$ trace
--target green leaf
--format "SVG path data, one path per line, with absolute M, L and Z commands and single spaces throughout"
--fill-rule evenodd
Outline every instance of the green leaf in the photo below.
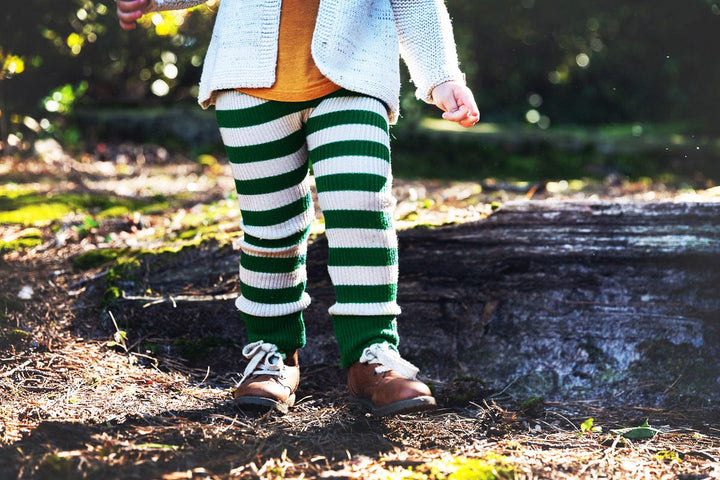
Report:
M 665 450 L 663 451 L 659 451 L 655 456 L 656 459 L 668 462 L 682 462 L 682 454 L 676 451 L 672 450 Z
M 177 450 L 181 449 L 181 446 L 168 444 L 150 443 L 146 443 L 140 444 L 135 445 L 135 449 L 146 450 Z
M 598 426 L 594 426 L 594 419 L 592 418 L 588 418 L 581 424 L 580 429 L 581 433 L 585 433 L 600 432 L 602 431 L 602 427 Z
M 127 334 L 126 332 L 122 330 L 118 330 L 113 334 L 113 338 L 116 343 L 120 344 L 124 344 L 124 343 L 127 339 Z
M 611 430 L 612 435 L 620 435 L 630 440 L 645 439 L 653 438 L 660 431 L 650 426 L 647 419 L 641 426 L 621 429 Z

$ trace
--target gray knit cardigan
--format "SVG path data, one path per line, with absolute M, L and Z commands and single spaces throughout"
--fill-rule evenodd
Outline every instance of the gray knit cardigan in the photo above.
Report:
M 332 81 L 344 88 L 380 99 L 387 106 L 391 122 L 395 123 L 399 114 L 399 93 L 400 87 L 399 60 L 401 54 L 408 67 L 418 98 L 429 102 L 432 88 L 448 80 L 462 80 L 449 16 L 443 0 L 321 0 L 311 46 L 313 59 L 321 72 Z M 275 81 L 281 0 L 221 0 L 209 47 L 205 59 L 200 84 L 198 102 L 205 108 L 213 105 L 218 91 L 237 88 L 270 87 Z M 205 0 L 151 0 L 147 11 L 182 9 L 202 4 Z

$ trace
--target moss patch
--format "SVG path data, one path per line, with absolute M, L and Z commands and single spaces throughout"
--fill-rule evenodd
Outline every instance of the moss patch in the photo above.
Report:
M 127 253 L 129 249 L 123 249 L 108 248 L 104 249 L 91 250 L 78 255 L 72 260 L 73 267 L 80 270 L 88 270 L 108 264 L 116 260 Z
M 0 253 L 8 251 L 21 250 L 33 248 L 42 244 L 43 240 L 43 233 L 38 229 L 34 228 L 30 228 L 25 230 L 17 237 L 11 240 L 5 241 L 0 241 Z
M 27 331 L 19 329 L 13 329 L 4 332 L 0 332 L 0 350 L 10 350 L 8 349 L 18 350 L 28 346 L 33 336 Z
M 480 458 L 453 457 L 440 459 L 403 469 L 393 467 L 388 474 L 387 478 L 401 480 L 510 480 L 515 478 L 515 467 L 507 462 L 504 457 L 494 454 L 490 454 Z
M 54 221 L 59 220 L 73 211 L 72 207 L 66 204 L 59 202 L 47 202 L 42 204 L 28 205 L 7 211 L 0 211 L 0 223 L 13 224 L 17 224 L 26 226 L 37 225 L 46 225 Z
M 99 218 L 109 218 L 123 216 L 135 211 L 145 214 L 160 212 L 167 210 L 170 206 L 168 199 L 163 196 L 141 199 L 129 199 L 93 194 L 86 194 L 66 193 L 50 195 L 46 193 L 27 189 L 20 189 L 16 191 L 5 191 L 5 195 L 0 195 L 0 223 L 15 224 L 30 226 L 47 225 L 62 218 L 71 213 L 97 214 Z

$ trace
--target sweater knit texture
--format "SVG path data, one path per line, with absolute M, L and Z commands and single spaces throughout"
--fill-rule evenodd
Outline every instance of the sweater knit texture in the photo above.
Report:
M 391 123 L 395 123 L 399 114 L 400 77 L 398 59 L 401 54 L 407 65 L 419 99 L 430 102 L 432 88 L 446 81 L 463 79 L 458 63 L 450 19 L 443 0 L 321 0 L 311 47 L 313 59 L 321 72 L 334 83 L 348 90 L 378 98 L 386 105 Z M 203 67 L 198 102 L 205 108 L 212 106 L 219 91 L 239 88 L 270 87 L 275 82 L 281 0 L 222 0 Z M 182 9 L 202 4 L 204 0 L 151 0 L 146 11 Z

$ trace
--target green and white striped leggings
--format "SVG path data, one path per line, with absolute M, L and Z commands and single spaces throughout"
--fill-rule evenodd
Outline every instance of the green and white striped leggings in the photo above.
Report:
M 311 302 L 305 290 L 307 238 L 314 215 L 309 168 L 312 164 L 319 204 L 323 212 L 329 246 L 328 270 L 335 289 L 336 302 L 329 310 L 338 342 L 343 366 L 349 366 L 358 359 L 364 347 L 385 341 L 396 348 L 398 340 L 395 316 L 401 313 L 396 301 L 398 272 L 397 239 L 393 225 L 394 198 L 391 192 L 391 170 L 387 110 L 379 100 L 342 90 L 319 99 L 303 102 L 280 102 L 263 100 L 235 91 L 221 92 L 216 101 L 217 121 L 230 161 L 240 204 L 244 234 L 240 264 L 240 296 L 236 303 L 246 327 L 249 342 L 260 340 L 276 344 L 281 352 L 291 352 L 306 344 L 302 312 Z

